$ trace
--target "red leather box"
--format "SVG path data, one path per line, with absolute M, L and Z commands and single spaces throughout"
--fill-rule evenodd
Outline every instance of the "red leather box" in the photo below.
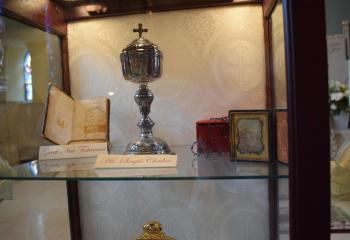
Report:
M 224 152 L 230 152 L 230 145 L 229 126 L 228 121 L 223 119 L 214 119 L 210 120 L 201 120 L 196 122 L 196 127 L 197 149 L 198 153 Z

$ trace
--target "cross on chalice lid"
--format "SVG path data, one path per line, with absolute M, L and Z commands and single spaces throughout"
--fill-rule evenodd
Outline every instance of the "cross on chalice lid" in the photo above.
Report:
M 142 28 L 142 24 L 140 23 L 139 22 L 138 27 L 139 28 L 133 29 L 133 32 L 138 32 L 139 34 L 139 38 L 143 37 L 142 36 L 143 31 L 144 32 L 148 32 L 148 29 L 144 29 Z

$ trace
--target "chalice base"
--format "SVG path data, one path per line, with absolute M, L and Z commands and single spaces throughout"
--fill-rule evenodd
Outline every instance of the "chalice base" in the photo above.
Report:
M 134 140 L 128 144 L 124 153 L 125 154 L 138 154 L 142 155 L 159 154 L 175 154 L 171 150 L 167 143 L 163 140 L 162 139 L 151 136 L 146 136 L 148 137 L 140 137 L 135 140 Z

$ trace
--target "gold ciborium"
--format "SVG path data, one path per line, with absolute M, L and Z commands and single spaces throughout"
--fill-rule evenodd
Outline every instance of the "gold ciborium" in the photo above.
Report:
M 156 221 L 152 221 L 147 223 L 143 226 L 143 231 L 142 235 L 138 238 L 135 240 L 177 240 L 173 238 L 165 235 L 165 234 L 162 230 L 162 224 Z

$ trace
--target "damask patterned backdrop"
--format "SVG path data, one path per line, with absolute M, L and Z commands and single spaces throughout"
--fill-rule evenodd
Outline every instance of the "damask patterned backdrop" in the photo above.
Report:
M 163 77 L 149 86 L 155 95 L 151 116 L 156 123 L 155 134 L 173 145 L 189 145 L 195 140 L 195 124 L 197 120 L 213 117 L 226 116 L 229 109 L 256 109 L 265 107 L 265 72 L 262 9 L 258 6 L 240 6 L 156 13 L 108 18 L 89 21 L 72 23 L 68 25 L 70 67 L 72 96 L 78 99 L 104 97 L 109 92 L 115 93 L 111 98 L 111 138 L 114 146 L 124 146 L 130 139 L 138 134 L 137 124 L 139 117 L 138 109 L 133 98 L 138 86 L 123 80 L 119 58 L 120 51 L 136 37 L 131 29 L 141 23 L 150 30 L 144 36 L 159 46 L 164 54 Z M 101 182 L 80 182 L 80 192 L 83 239 L 120 240 L 133 240 L 140 234 L 142 224 L 152 219 L 161 220 L 168 234 L 182 240 L 216 239 L 225 240 L 269 240 L 267 180 L 225 180 L 221 181 Z
M 227 116 L 228 110 L 233 109 L 256 109 L 265 107 L 265 70 L 262 13 L 261 6 L 241 6 L 167 12 L 117 17 L 73 23 L 68 26 L 70 67 L 72 96 L 81 99 L 107 96 L 108 91 L 116 93 L 111 97 L 111 135 L 112 143 L 116 146 L 125 146 L 130 139 L 138 134 L 138 129 L 136 125 L 139 119 L 138 108 L 133 98 L 138 86 L 123 79 L 119 57 L 120 51 L 138 36 L 131 31 L 140 22 L 150 31 L 143 36 L 160 47 L 164 54 L 163 77 L 149 85 L 155 95 L 155 99 L 152 106 L 151 118 L 155 121 L 154 133 L 172 145 L 187 145 L 193 142 L 195 138 L 195 124 L 197 120 L 213 117 Z
M 151 181 L 131 182 L 102 182 L 94 183 L 84 182 L 80 184 L 82 231 L 84 240 L 134 240 L 141 234 L 143 224 L 151 220 L 156 220 L 162 223 L 167 234 L 179 240 L 269 240 L 269 217 L 267 180 L 246 180 L 226 180 L 216 181 L 212 180 L 196 181 L 165 181 L 155 182 Z

